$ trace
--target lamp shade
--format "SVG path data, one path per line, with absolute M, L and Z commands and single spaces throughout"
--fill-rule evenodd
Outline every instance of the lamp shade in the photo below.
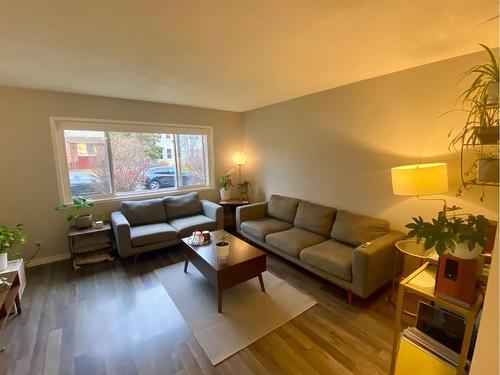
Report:
M 246 163 L 247 159 L 246 154 L 240 151 L 238 151 L 233 154 L 232 159 L 235 164 L 241 165 Z
M 441 194 L 448 191 L 448 182 L 447 163 L 430 163 L 428 164 L 420 164 L 395 167 L 391 169 L 393 193 L 397 195 L 410 196 L 415 196 Z

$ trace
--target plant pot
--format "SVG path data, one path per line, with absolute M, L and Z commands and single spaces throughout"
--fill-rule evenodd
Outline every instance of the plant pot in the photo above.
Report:
M 7 252 L 4 252 L 0 253 L 0 271 L 3 271 L 7 269 L 8 265 L 8 259 Z
M 244 187 L 246 188 L 238 188 L 240 195 L 240 199 L 243 201 L 248 201 L 248 187 Z
M 499 137 L 500 135 L 499 130 L 499 126 L 481 126 L 477 128 L 477 137 L 479 140 L 481 144 L 486 145 L 493 144 L 497 144 L 499 141 Z
M 90 214 L 88 215 L 81 215 L 75 216 L 74 223 L 75 227 L 80 229 L 84 229 L 89 228 L 92 226 L 92 215 Z
M 497 82 L 492 82 L 488 84 L 487 91 L 487 106 L 490 107 L 498 105 L 499 101 L 499 83 Z
M 461 243 L 457 243 L 453 252 L 449 251 L 448 250 L 448 254 L 452 255 L 455 257 L 468 260 L 476 259 L 481 253 L 483 249 L 482 247 L 476 244 L 476 246 L 471 250 L 469 250 L 467 242 L 463 242 Z
M 477 166 L 477 178 L 478 182 L 484 183 L 488 183 L 499 184 L 499 159 L 479 159 Z
M 217 242 L 216 245 L 216 249 L 217 257 L 220 258 L 224 259 L 228 257 L 229 255 L 229 253 L 230 243 L 226 241 L 221 241 L 223 242 Z
M 228 189 L 220 189 L 220 193 L 221 199 L 222 201 L 226 201 L 231 199 L 231 191 Z

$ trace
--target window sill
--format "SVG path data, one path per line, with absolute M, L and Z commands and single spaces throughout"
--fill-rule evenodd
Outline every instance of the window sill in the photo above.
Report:
M 179 195 L 192 192 L 214 191 L 216 187 L 210 186 L 197 188 L 187 189 L 172 191 L 161 191 L 153 193 L 147 193 L 135 194 L 119 196 L 110 197 L 96 198 L 88 197 L 93 200 L 96 205 L 102 203 L 112 202 L 115 201 L 134 200 L 149 199 L 157 197 Z M 66 203 L 67 206 L 73 206 L 73 202 L 68 202 L 70 203 Z

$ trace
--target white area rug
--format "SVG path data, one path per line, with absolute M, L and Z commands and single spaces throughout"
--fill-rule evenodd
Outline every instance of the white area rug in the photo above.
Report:
M 263 274 L 266 293 L 261 292 L 258 277 L 225 290 L 223 300 L 222 314 L 217 313 L 217 304 L 215 288 L 199 273 L 193 265 L 189 264 L 188 273 L 183 273 L 184 262 L 162 268 L 155 271 L 162 284 L 212 363 L 216 365 L 249 345 L 255 341 L 299 315 L 316 304 L 315 300 L 268 272 Z

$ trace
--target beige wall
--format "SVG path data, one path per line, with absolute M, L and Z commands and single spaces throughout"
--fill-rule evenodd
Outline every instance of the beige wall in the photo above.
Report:
M 67 253 L 67 242 L 65 234 L 67 230 L 66 213 L 53 210 L 59 203 L 59 198 L 49 122 L 49 116 L 61 116 L 119 120 L 145 121 L 180 124 L 209 125 L 214 127 L 215 176 L 219 176 L 232 168 L 231 154 L 241 147 L 242 133 L 242 114 L 240 113 L 155 103 L 43 91 L 0 87 L 0 111 L 2 118 L 0 125 L 0 167 L 2 182 L 0 186 L 0 223 L 10 225 L 23 222 L 31 243 L 21 249 L 23 257 L 29 256 L 34 248 L 34 243 L 38 240 L 42 240 L 42 248 L 37 258 L 54 256 Z M 118 207 L 118 202 L 96 204 L 95 212 L 108 212 Z M 217 190 L 202 193 L 203 197 L 214 200 L 218 197 Z
M 470 374 L 473 375 L 499 374 L 499 358 L 500 354 L 499 349 L 499 271 L 498 236 L 498 230 L 497 232 L 495 252 L 493 256 L 492 265 L 492 270 L 488 283 L 478 336 L 475 350 Z
M 451 128 L 462 123 L 464 115 L 456 113 L 443 117 L 439 116 L 452 108 L 457 97 L 466 86 L 458 81 L 460 74 L 470 67 L 484 60 L 486 54 L 478 53 L 427 65 L 333 89 L 244 113 L 245 147 L 249 160 L 246 170 L 251 180 L 255 182 L 254 199 L 263 199 L 274 193 L 297 197 L 343 209 L 389 219 L 393 227 L 401 230 L 413 215 L 432 216 L 442 207 L 440 202 L 422 202 L 414 198 L 393 196 L 391 186 L 390 167 L 417 163 L 446 161 L 449 166 L 450 192 L 444 196 L 450 204 L 459 205 L 469 212 L 486 214 L 490 219 L 498 219 L 498 188 L 488 188 L 486 202 L 480 203 L 478 188 L 464 194 L 462 199 L 454 196 L 458 186 L 459 166 L 458 152 L 448 152 L 448 133 Z M 498 373 L 480 370 L 498 368 L 498 260 L 491 274 L 492 283 L 488 289 L 486 311 L 484 316 L 486 328 L 481 330 L 474 365 L 475 373 Z M 489 329 L 495 329 L 495 334 L 489 333 Z
M 485 54 L 479 53 L 427 65 L 333 89 L 244 113 L 245 149 L 249 156 L 246 172 L 255 183 L 254 198 L 261 199 L 275 193 L 297 197 L 343 209 L 389 219 L 394 228 L 402 229 L 413 215 L 433 216 L 442 205 L 438 202 L 423 202 L 411 197 L 399 197 L 392 194 L 390 167 L 418 163 L 444 161 L 449 164 L 450 188 L 446 198 L 449 204 L 457 204 L 474 213 L 483 213 L 492 218 L 497 217 L 498 188 L 486 188 L 487 198 L 483 204 L 479 200 L 479 187 L 464 194 L 462 198 L 454 197 L 458 187 L 459 165 L 458 152 L 448 152 L 448 133 L 453 126 L 461 125 L 464 116 L 460 113 L 454 113 L 443 117 L 439 116 L 453 108 L 456 99 L 464 87 L 459 81 L 460 74 L 468 68 L 483 61 Z

